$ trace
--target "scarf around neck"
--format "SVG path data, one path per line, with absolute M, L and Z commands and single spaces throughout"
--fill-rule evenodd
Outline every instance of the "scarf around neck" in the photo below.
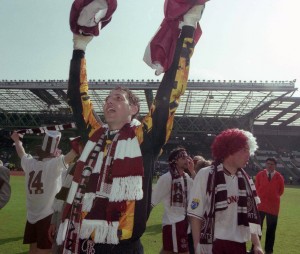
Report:
M 171 196 L 170 203 L 171 209 L 182 210 L 186 215 L 187 207 L 187 179 L 185 174 L 183 173 L 182 177 L 178 172 L 175 165 L 171 165 L 169 170 L 172 178 L 171 191 Z M 183 185 L 182 182 L 182 178 L 183 180 Z
M 63 214 L 63 220 L 60 226 L 57 238 L 58 244 L 64 242 L 64 253 L 78 253 L 79 247 L 79 239 L 89 239 L 92 234 L 95 243 L 118 244 L 120 235 L 118 228 L 121 215 L 126 211 L 126 201 L 142 200 L 143 196 L 142 184 L 143 170 L 143 162 L 139 143 L 135 134 L 135 126 L 126 123 L 121 130 L 116 134 L 111 142 L 107 142 L 108 128 L 101 128 L 96 131 L 87 143 L 76 165 L 75 173 L 65 208 Z
M 214 226 L 215 212 L 224 210 L 228 208 L 226 183 L 224 174 L 224 169 L 222 163 L 217 166 L 212 165 L 209 174 L 206 192 L 207 200 L 206 199 L 207 205 L 203 216 L 205 223 L 201 230 L 201 234 L 200 241 L 201 244 L 212 245 L 214 238 Z M 238 181 L 238 207 L 237 211 L 238 215 L 238 219 L 237 224 L 250 227 L 250 232 L 261 235 L 261 230 L 258 210 L 256 205 L 260 203 L 259 197 L 257 195 L 254 183 L 248 176 L 243 169 L 238 169 L 237 173 Z

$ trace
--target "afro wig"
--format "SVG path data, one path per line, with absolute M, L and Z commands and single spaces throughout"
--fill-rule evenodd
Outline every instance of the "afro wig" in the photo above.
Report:
M 214 162 L 220 163 L 224 161 L 227 157 L 235 153 L 248 146 L 250 151 L 250 155 L 254 155 L 254 153 L 257 149 L 258 148 L 257 144 L 256 139 L 250 132 L 238 129 L 227 129 L 219 134 L 215 139 L 211 147 L 213 159 L 216 161 Z

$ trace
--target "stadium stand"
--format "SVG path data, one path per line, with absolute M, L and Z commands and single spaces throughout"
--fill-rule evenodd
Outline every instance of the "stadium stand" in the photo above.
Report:
M 247 168 L 250 175 L 254 175 L 259 170 L 263 168 L 265 158 L 270 155 L 278 159 L 278 168 L 287 180 L 291 175 L 297 182 L 300 177 L 300 98 L 293 96 L 297 89 L 295 85 L 296 80 L 288 81 L 262 81 L 208 80 L 189 80 L 188 88 L 177 111 L 170 142 L 164 147 L 164 152 L 160 158 L 161 163 L 165 161 L 165 156 L 174 146 L 183 145 L 189 150 L 191 155 L 201 154 L 206 158 L 210 159 L 210 145 L 216 134 L 227 128 L 235 127 L 251 131 L 257 138 L 260 148 L 255 157 L 251 159 Z M 72 122 L 72 115 L 66 100 L 67 80 L 28 80 L 24 81 L 8 80 L 1 80 L 0 85 L 0 157 L 4 162 L 13 160 L 10 153 L 11 141 L 8 134 L 12 130 L 33 128 L 65 124 Z M 97 114 L 101 117 L 102 113 L 102 104 L 110 89 L 118 85 L 128 87 L 136 93 L 141 99 L 141 105 L 140 116 L 146 114 L 158 88 L 159 80 L 90 80 L 90 96 Z M 75 135 L 76 131 L 72 129 L 62 131 L 67 133 L 62 136 L 70 136 Z M 24 135 L 28 139 L 33 139 L 28 143 L 33 145 L 36 141 L 32 135 Z

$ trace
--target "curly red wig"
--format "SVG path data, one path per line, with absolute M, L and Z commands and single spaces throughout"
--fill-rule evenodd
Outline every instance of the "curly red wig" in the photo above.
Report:
M 252 156 L 257 148 L 257 145 L 256 140 L 250 132 L 238 129 L 227 129 L 219 134 L 215 139 L 211 147 L 212 153 L 213 158 L 215 162 L 220 163 L 224 161 L 229 155 L 231 155 L 248 146 L 250 150 L 250 153 Z

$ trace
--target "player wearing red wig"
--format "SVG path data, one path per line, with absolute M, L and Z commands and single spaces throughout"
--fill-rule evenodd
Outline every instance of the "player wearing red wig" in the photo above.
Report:
M 257 148 L 256 140 L 250 132 L 238 129 L 228 129 L 219 134 L 215 139 L 212 145 L 212 153 L 214 161 L 213 165 L 200 170 L 196 176 L 191 192 L 188 213 L 190 217 L 192 229 L 195 250 L 197 254 L 223 253 L 238 254 L 246 254 L 246 242 L 251 239 L 254 246 L 254 253 L 259 254 L 263 253 L 258 236 L 261 232 L 261 228 L 259 222 L 259 214 L 257 208 L 257 203 L 259 203 L 254 184 L 242 168 L 246 165 L 251 154 L 252 156 Z
M 214 160 L 215 163 L 222 163 L 225 159 L 239 151 L 245 148 L 249 148 L 249 156 L 254 155 L 254 153 L 258 147 L 255 138 L 250 132 L 238 129 L 227 129 L 217 136 L 214 141 L 211 147 Z

